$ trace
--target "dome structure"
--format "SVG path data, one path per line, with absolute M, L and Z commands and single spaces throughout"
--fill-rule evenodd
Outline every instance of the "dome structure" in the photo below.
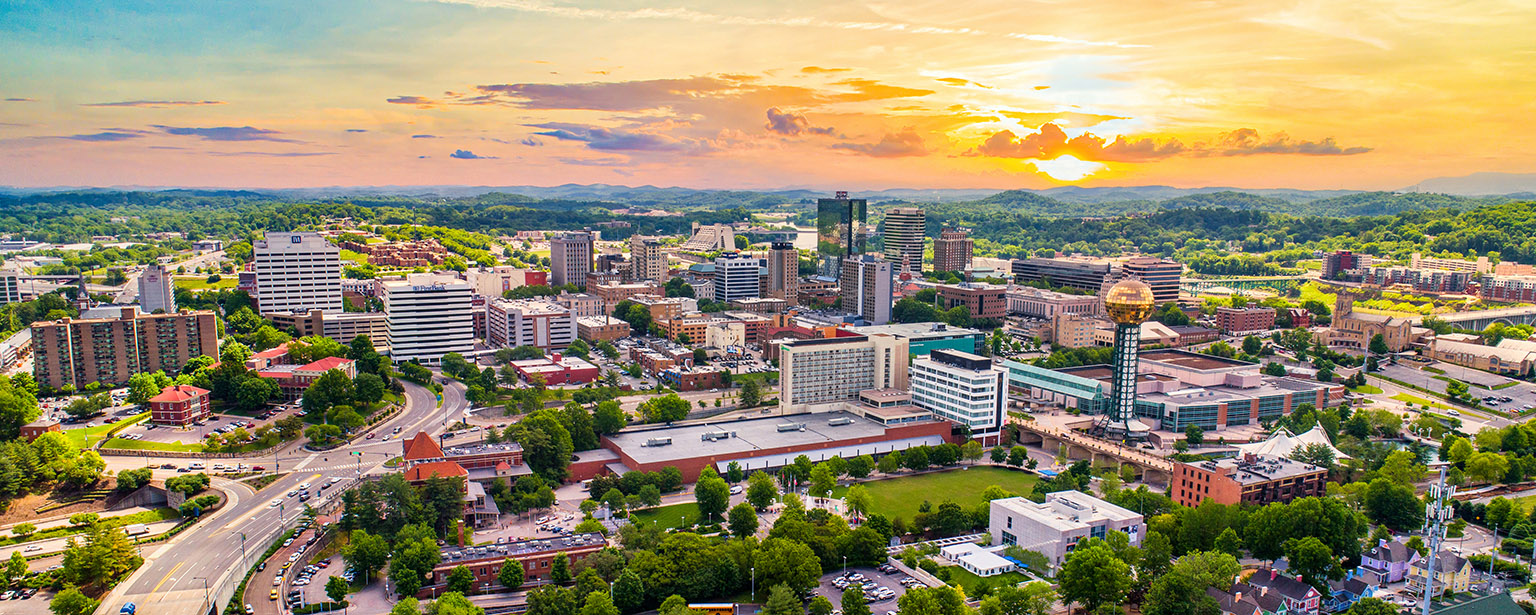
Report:
M 1119 324 L 1139 324 L 1145 321 L 1155 309 L 1155 301 L 1152 289 L 1146 284 L 1136 279 L 1126 279 L 1115 284 L 1104 294 L 1104 307 L 1110 319 Z

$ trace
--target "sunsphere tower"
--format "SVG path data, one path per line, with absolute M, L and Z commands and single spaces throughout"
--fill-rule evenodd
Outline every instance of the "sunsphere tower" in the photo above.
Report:
M 1110 319 L 1115 323 L 1111 404 L 1107 415 L 1100 425 L 1103 432 L 1112 438 L 1125 439 L 1137 439 L 1146 437 L 1148 429 L 1134 418 L 1138 371 L 1140 332 L 1141 325 L 1151 314 L 1155 307 L 1154 294 L 1148 285 L 1136 279 L 1125 279 L 1112 286 L 1104 295 L 1104 307 Z

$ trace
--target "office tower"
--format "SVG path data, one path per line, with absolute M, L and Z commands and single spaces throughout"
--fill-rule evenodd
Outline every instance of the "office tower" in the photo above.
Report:
M 759 279 L 763 265 L 762 259 L 737 252 L 721 254 L 714 260 L 714 300 L 721 302 L 725 302 L 759 296 Z
M 487 303 L 487 343 L 494 347 L 534 346 L 543 350 L 557 350 L 566 348 L 577 339 L 577 316 L 569 307 L 548 301 L 493 299 Z
M 193 357 L 219 355 L 216 317 L 212 311 L 192 311 L 177 313 L 145 314 L 135 306 L 123 307 L 119 316 L 34 322 L 31 326 L 34 357 L 34 375 L 38 384 L 55 389 L 70 385 L 81 391 L 90 383 L 113 386 L 126 383 L 133 374 L 163 371 L 176 374 Z
M 1135 402 L 1137 394 L 1140 333 L 1141 324 L 1150 316 L 1155 307 L 1151 288 L 1139 280 L 1127 279 L 1117 283 L 1105 293 L 1105 309 L 1110 319 L 1116 323 L 1112 367 L 1112 389 L 1109 412 L 1100 422 L 1099 427 L 1106 435 L 1116 439 L 1146 438 L 1148 429 L 1135 419 Z
M 570 284 L 580 286 L 585 286 L 587 276 L 592 270 L 594 241 L 590 232 L 584 231 L 566 233 L 550 241 L 551 257 L 551 266 L 550 285 L 559 286 Z
M 993 366 L 991 359 L 967 352 L 938 348 L 925 357 L 919 357 L 911 363 L 909 380 L 914 404 L 950 421 L 968 426 L 973 437 L 997 434 L 1002 427 L 1007 389 L 1004 370 Z
M 816 406 L 856 400 L 860 391 L 889 388 L 907 389 L 909 350 L 905 339 L 887 335 L 856 335 L 830 338 L 787 341 L 780 348 L 780 409 L 786 412 L 813 410 Z
M 892 303 L 892 264 L 867 254 L 843 259 L 841 276 L 839 280 L 843 311 L 859 315 L 867 324 L 880 325 L 890 322 Z
M 1024 284 L 1043 282 L 1054 288 L 1059 287 L 1067 287 L 1098 293 L 1111 278 L 1112 268 L 1110 261 L 1101 260 L 1050 258 L 1027 258 L 1012 261 L 1011 269 L 1017 283 Z
M 1366 265 L 1369 259 L 1348 251 L 1337 251 L 1324 255 L 1320 276 L 1324 279 L 1334 279 L 1346 271 L 1358 268 Z
M 846 192 L 839 191 L 833 199 L 818 199 L 817 223 L 819 272 L 822 276 L 836 278 L 842 271 L 841 261 L 846 257 L 863 254 L 865 250 L 867 201 L 863 199 L 849 199 Z
M 20 282 L 18 273 L 13 270 L 0 271 L 0 305 L 21 302 Z
M 961 306 L 967 308 L 972 318 L 981 319 L 993 319 L 1000 320 L 1007 315 L 1006 285 L 978 282 L 964 282 L 957 284 L 944 284 L 937 287 L 940 305 L 946 310 Z
M 150 265 L 145 267 L 138 279 L 138 303 L 142 311 L 152 313 L 157 310 L 167 313 L 176 311 L 176 306 L 171 277 L 162 265 Z
M 314 232 L 270 233 L 253 244 L 253 260 L 256 277 L 256 299 L 262 313 L 305 312 L 314 309 L 339 312 L 343 310 L 340 249 L 322 236 Z
M 438 364 L 444 354 L 452 352 L 463 354 L 472 353 L 475 348 L 473 294 L 469 283 L 452 276 L 433 274 L 410 274 L 405 279 L 382 282 L 380 291 L 384 307 L 391 358 L 397 362 L 415 360 L 424 364 Z
M 934 240 L 934 259 L 933 270 L 940 272 L 959 271 L 963 272 L 971 266 L 974 242 L 968 235 L 967 229 L 951 228 L 946 228 L 941 233 L 939 237 Z
M 885 259 L 893 264 L 897 271 L 920 272 L 922 267 L 926 218 L 924 210 L 916 207 L 898 207 L 887 210 L 884 221 L 884 233 L 883 238 Z
M 658 282 L 665 282 L 667 278 L 667 257 L 662 251 L 661 241 L 654 237 L 644 237 L 637 235 L 631 238 L 631 255 L 632 279 L 636 281 L 652 280 Z
M 1183 265 L 1179 262 L 1152 257 L 1134 257 L 1120 265 L 1121 277 L 1137 279 L 1148 285 L 1152 292 L 1156 304 L 1160 306 L 1178 301 Z
M 768 258 L 768 297 L 784 300 L 790 306 L 797 305 L 799 282 L 799 252 L 790 241 L 776 241 L 772 243 Z

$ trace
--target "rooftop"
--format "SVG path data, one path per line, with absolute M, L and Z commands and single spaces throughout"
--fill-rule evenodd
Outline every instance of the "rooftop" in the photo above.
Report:
M 1140 521 L 1141 515 L 1092 496 L 1076 491 L 1064 491 L 1047 494 L 1045 503 L 1037 503 L 1022 497 L 1003 498 L 991 502 L 992 507 L 1001 507 L 1059 531 L 1068 531 L 1085 529 L 1101 521 L 1118 521 L 1123 522 Z
M 436 461 L 418 464 L 404 471 L 404 478 L 408 481 L 423 481 L 434 477 L 447 478 L 467 476 L 467 471 L 457 463 L 450 461 Z
M 758 418 L 649 429 L 626 430 L 606 437 L 637 463 L 644 464 L 709 456 L 749 456 L 763 450 L 791 446 L 824 444 L 831 446 L 838 442 L 862 438 L 878 438 L 886 434 L 885 426 L 848 412 L 829 412 Z M 647 444 L 670 437 L 670 444 L 652 446 Z M 712 439 L 704 437 L 724 432 L 729 435 Z
M 1200 462 L 1189 464 L 1201 469 L 1227 475 L 1240 484 L 1261 483 L 1323 472 L 1324 468 L 1281 457 L 1248 454 L 1242 457 Z
M 165 389 L 159 394 L 148 400 L 151 403 L 171 403 L 185 401 L 201 396 L 207 395 L 210 391 L 189 385 L 174 385 Z
M 601 533 L 585 533 L 557 537 L 526 540 L 504 544 L 495 544 L 462 548 L 452 545 L 444 547 L 442 551 L 442 561 L 438 566 L 456 566 L 468 561 L 487 559 L 503 560 L 507 558 L 548 552 L 573 550 L 585 547 L 602 547 L 608 545 L 606 540 Z
M 1141 360 L 1158 362 L 1196 370 L 1213 370 L 1237 367 L 1250 367 L 1256 364 L 1238 360 L 1174 349 L 1157 349 L 1140 353 Z
M 316 371 L 323 372 L 333 369 L 337 369 L 349 364 L 354 363 L 355 360 L 341 357 L 329 357 L 309 363 L 298 369 L 305 371 Z
M 968 335 L 981 335 L 983 332 L 977 330 L 950 326 L 944 323 L 930 322 L 926 323 L 896 323 L 884 325 L 860 326 L 853 326 L 845 327 L 848 331 L 862 335 L 885 334 L 897 337 L 908 338 L 949 337 Z

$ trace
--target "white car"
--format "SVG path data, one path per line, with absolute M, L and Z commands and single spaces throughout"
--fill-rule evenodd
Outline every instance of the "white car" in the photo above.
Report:
M 730 495 L 737 495 L 742 493 L 744 489 L 741 485 L 733 485 L 730 489 Z

